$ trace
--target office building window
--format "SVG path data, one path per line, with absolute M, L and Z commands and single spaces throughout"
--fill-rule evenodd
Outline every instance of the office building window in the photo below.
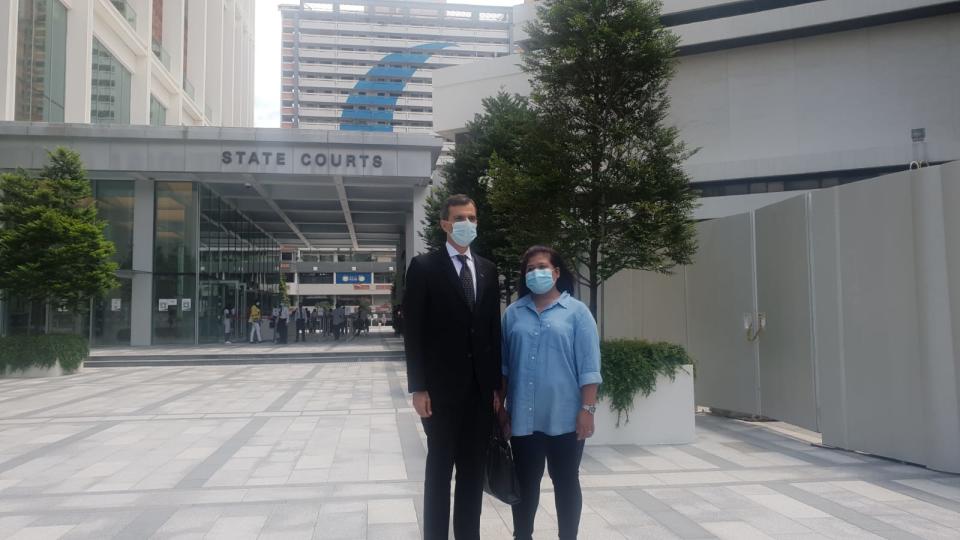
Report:
M 313 273 L 299 273 L 299 284 L 334 284 L 334 274 L 331 272 L 315 272 Z
M 124 124 L 130 124 L 131 84 L 132 74 L 94 37 L 93 44 L 91 119 L 91 123 Z
M 64 122 L 66 42 L 66 8 L 57 0 L 20 0 L 18 15 L 15 109 L 15 121 Z
M 166 125 L 166 119 L 167 109 L 153 96 L 151 96 L 150 109 L 150 125 L 158 127 Z

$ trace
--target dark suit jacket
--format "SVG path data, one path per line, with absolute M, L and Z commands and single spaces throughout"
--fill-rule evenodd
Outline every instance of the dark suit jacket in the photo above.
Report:
M 486 395 L 501 386 L 501 347 L 500 298 L 498 274 L 493 263 L 472 253 L 476 270 L 476 303 L 473 312 L 469 309 L 461 283 L 453 262 L 445 248 L 439 251 L 414 257 L 406 274 L 406 288 L 403 299 L 404 332 L 409 392 L 428 390 L 431 400 L 449 401 L 465 394 L 475 379 Z

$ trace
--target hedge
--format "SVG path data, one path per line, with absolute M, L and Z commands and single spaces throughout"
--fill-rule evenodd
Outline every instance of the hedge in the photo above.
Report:
M 686 351 L 682 346 L 665 342 L 650 342 L 642 340 L 613 340 L 601 342 L 601 371 L 603 382 L 600 387 L 598 396 L 602 399 L 609 398 L 611 411 L 617 413 L 617 425 L 620 425 L 621 417 L 625 416 L 629 423 L 629 412 L 637 395 L 648 396 L 655 390 L 658 375 L 664 375 L 673 380 L 681 366 L 694 363 Z
M 56 334 L 47 335 L 13 336 L 0 338 L 0 375 L 7 372 L 24 371 L 32 367 L 51 368 L 58 360 L 64 373 L 71 373 L 77 371 L 89 354 L 89 346 L 86 338 L 78 335 Z

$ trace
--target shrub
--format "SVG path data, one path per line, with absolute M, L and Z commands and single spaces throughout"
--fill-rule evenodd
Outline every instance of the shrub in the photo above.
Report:
M 16 371 L 24 371 L 31 367 L 49 368 L 59 361 L 61 367 L 65 373 L 71 373 L 77 371 L 88 356 L 89 350 L 87 339 L 81 336 L 64 334 L 53 334 L 49 335 L 19 336 L 0 337 L 0 374 Z
M 609 399 L 611 412 L 617 412 L 617 426 L 624 415 L 629 423 L 629 410 L 633 407 L 634 398 L 639 394 L 644 397 L 649 396 L 655 389 L 658 375 L 664 375 L 673 380 L 681 366 L 694 363 L 682 346 L 665 342 L 650 342 L 642 340 L 613 340 L 602 342 L 601 347 L 602 366 L 601 371 L 603 382 L 599 389 L 599 399 Z

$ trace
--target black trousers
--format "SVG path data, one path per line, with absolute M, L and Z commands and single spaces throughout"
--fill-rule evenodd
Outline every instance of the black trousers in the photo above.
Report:
M 483 458 L 493 419 L 492 396 L 484 394 L 476 385 L 455 401 L 447 402 L 432 401 L 432 417 L 422 419 L 427 437 L 428 454 L 426 462 L 424 496 L 424 540 L 447 539 L 450 519 L 450 485 L 454 466 L 456 470 L 456 487 L 454 495 L 453 525 L 454 535 L 457 540 L 479 540 L 480 519 L 483 491 Z
M 521 502 L 512 507 L 514 527 L 514 538 L 520 540 L 530 540 L 533 534 L 535 517 L 539 503 L 541 481 L 543 477 L 545 462 L 554 486 L 560 540 L 573 540 L 577 538 L 582 508 L 582 495 L 579 477 L 579 469 L 584 447 L 584 441 L 578 441 L 575 432 L 554 436 L 549 436 L 538 431 L 530 435 L 510 438 L 520 487 Z
M 305 335 L 306 327 L 306 321 L 302 319 L 299 319 L 295 321 L 296 334 L 295 338 L 295 342 L 298 342 L 302 340 L 306 342 L 306 333 Z
M 277 322 L 277 329 L 279 337 L 279 343 L 287 343 L 288 336 L 287 323 L 287 319 L 279 319 Z

